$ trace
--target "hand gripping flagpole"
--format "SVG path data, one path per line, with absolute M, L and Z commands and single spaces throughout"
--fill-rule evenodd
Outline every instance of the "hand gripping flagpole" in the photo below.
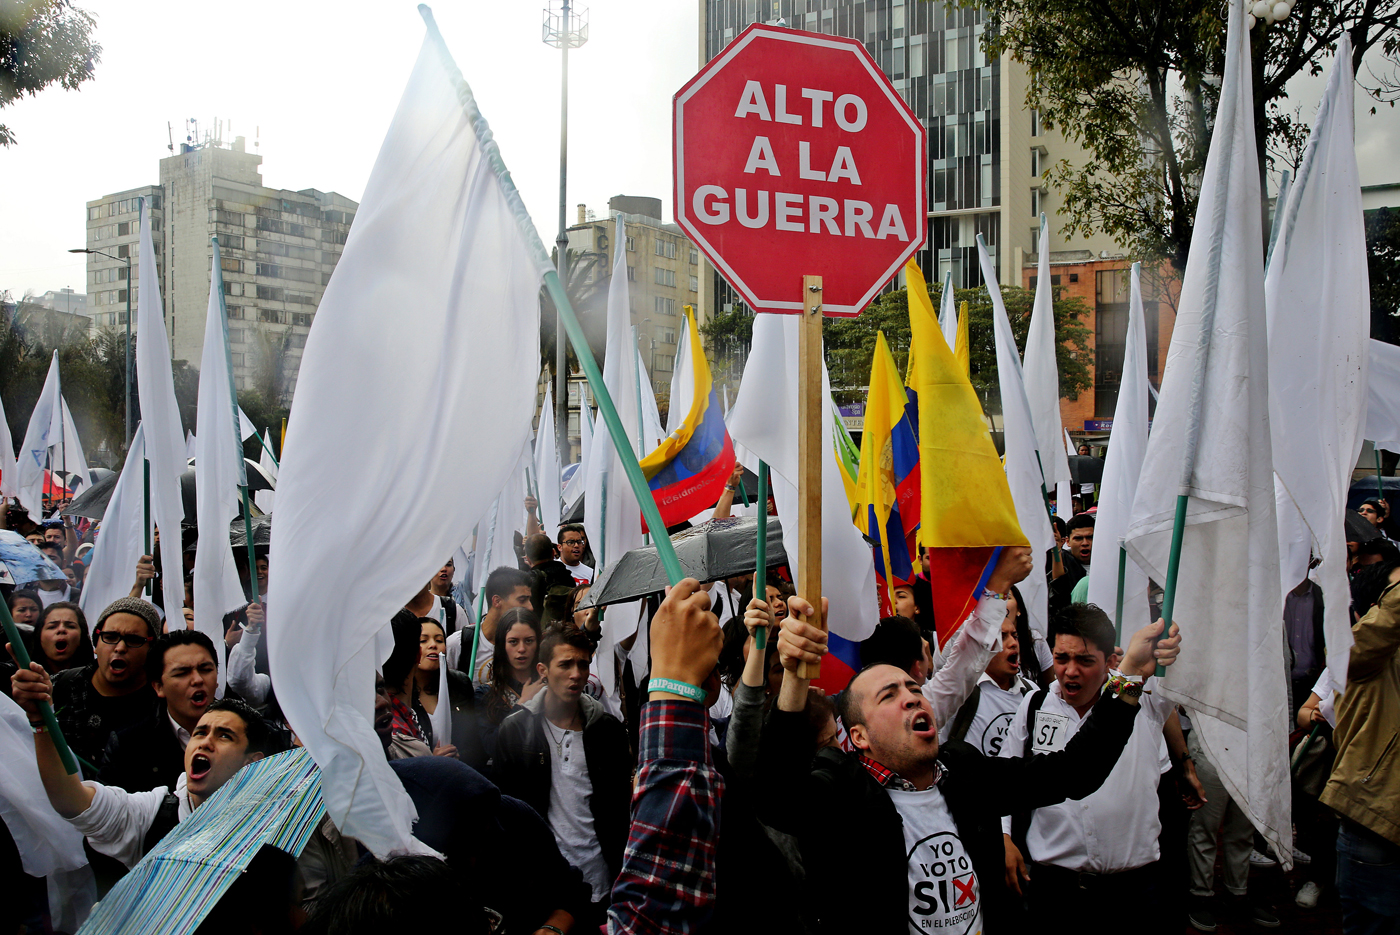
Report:
M 47 702 L 41 702 L 38 706 L 41 717 L 67 773 L 71 775 L 78 773 L 78 765 L 57 721 L 52 705 Z M 0 600 L 0 621 L 16 662 L 21 670 L 28 670 L 31 660 L 19 631 L 10 614 L 7 602 Z
M 543 274 L 543 285 L 559 312 L 580 364 L 592 389 L 617 454 L 650 530 L 662 530 L 666 528 L 628 437 L 573 308 L 505 165 L 487 122 L 480 112 L 471 89 L 455 63 L 435 22 L 431 9 L 424 3 L 418 9 L 426 24 L 428 32 L 455 87 L 459 101 L 476 135 L 484 157 L 495 173 L 522 235 Z M 656 538 L 657 551 L 672 586 L 678 584 L 684 575 L 669 537 L 661 533 Z

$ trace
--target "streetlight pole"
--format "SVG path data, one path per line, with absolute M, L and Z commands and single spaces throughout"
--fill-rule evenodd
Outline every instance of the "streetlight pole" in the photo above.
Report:
M 588 39 L 587 10 L 573 11 L 571 0 L 560 0 L 559 13 L 555 12 L 552 4 L 544 10 L 543 42 L 561 50 L 561 91 L 559 201 L 558 232 L 556 238 L 556 267 L 561 284 L 567 289 L 569 281 L 567 254 L 567 194 L 568 64 L 568 49 L 581 47 Z M 560 464 L 569 463 L 567 414 L 568 410 L 566 353 L 567 347 L 562 312 L 556 310 L 555 397 L 556 442 L 560 455 Z M 580 419 L 584 418 L 581 396 Z
M 132 347 L 131 341 L 132 329 L 131 299 L 133 283 L 131 275 L 131 261 L 130 256 L 122 258 L 97 250 L 82 248 L 68 250 L 69 253 L 99 255 L 120 261 L 125 260 L 127 271 L 127 284 L 125 344 L 124 396 L 125 404 L 125 444 L 129 448 L 132 437 L 132 419 L 133 415 L 131 393 Z

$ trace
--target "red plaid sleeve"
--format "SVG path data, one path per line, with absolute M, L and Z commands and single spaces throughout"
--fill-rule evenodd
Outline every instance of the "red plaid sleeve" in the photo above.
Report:
M 634 793 L 632 818 L 622 871 L 613 887 L 608 930 L 615 935 L 647 935 L 697 930 L 711 912 L 714 904 L 719 805 L 724 783 L 713 763 L 706 711 L 696 703 L 670 700 L 647 703 L 642 711 L 638 777 Z

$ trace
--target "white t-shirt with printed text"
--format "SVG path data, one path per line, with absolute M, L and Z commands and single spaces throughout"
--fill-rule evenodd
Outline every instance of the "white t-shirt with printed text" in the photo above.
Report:
M 917 935 L 936 932 L 940 935 L 980 935 L 983 925 L 979 882 L 942 793 L 936 787 L 920 792 L 886 790 L 902 819 L 908 870 L 908 931 Z

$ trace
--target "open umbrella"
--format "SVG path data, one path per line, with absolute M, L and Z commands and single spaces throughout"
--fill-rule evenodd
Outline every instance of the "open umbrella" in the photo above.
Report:
M 754 572 L 757 555 L 757 517 L 718 519 L 684 530 L 670 537 L 685 575 L 703 583 Z M 630 600 L 662 591 L 670 584 L 654 545 L 628 551 L 617 561 L 604 567 L 599 573 L 582 607 L 601 606 Z M 788 563 L 782 543 L 782 529 L 776 518 L 770 517 L 767 524 L 766 568 Z
M 1073 455 L 1068 458 L 1073 484 L 1097 484 L 1102 482 L 1104 463 L 1102 459 L 1090 456 Z
M 1360 543 L 1369 542 L 1382 534 L 1371 521 L 1353 510 L 1346 510 L 1344 522 L 1346 541 Z
M 270 546 L 271 515 L 257 514 L 252 517 L 251 522 L 253 537 L 253 543 L 255 547 L 265 547 Z M 236 549 L 246 548 L 247 538 L 244 522 L 241 517 L 235 519 L 230 526 L 230 537 L 231 545 Z
M 171 831 L 104 897 L 79 933 L 83 935 L 114 935 L 158 932 L 173 935 L 193 932 L 265 844 L 298 858 L 325 813 L 318 767 L 305 748 L 298 748 L 246 765 L 186 819 Z
M 101 521 L 120 474 L 108 472 L 108 476 L 103 477 L 75 498 L 71 504 L 62 511 L 62 515 L 85 517 Z M 191 459 L 191 465 L 181 476 L 182 497 L 187 525 L 193 526 L 196 513 L 196 470 Z M 250 494 L 262 490 L 274 490 L 275 483 L 258 463 L 245 458 L 244 462 L 247 467 Z
M 65 580 L 65 574 L 35 546 L 12 530 L 0 529 L 0 564 L 7 568 L 14 584 L 18 586 L 46 580 Z

